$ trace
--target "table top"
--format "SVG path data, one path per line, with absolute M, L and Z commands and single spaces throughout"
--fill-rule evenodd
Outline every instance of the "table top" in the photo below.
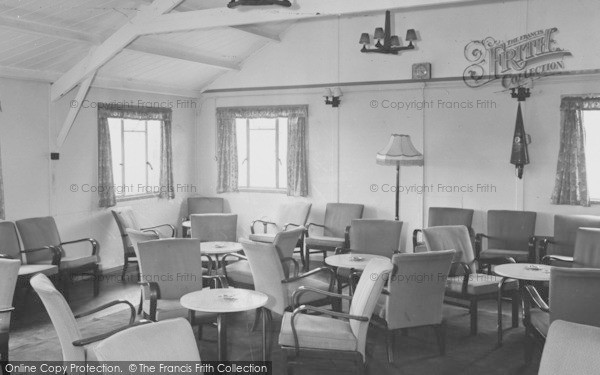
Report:
M 372 254 L 354 253 L 348 253 L 346 254 L 341 254 L 329 256 L 325 257 L 325 263 L 330 266 L 342 268 L 354 269 L 359 270 L 364 270 L 368 262 L 372 259 L 378 258 L 383 259 L 391 260 L 384 256 L 376 255 Z
M 549 281 L 550 277 L 550 270 L 552 267 L 547 265 L 526 263 L 511 263 L 494 266 L 494 273 L 499 276 L 522 280 L 533 281 Z
M 226 254 L 236 252 L 243 250 L 241 243 L 236 242 L 216 241 L 210 242 L 201 242 L 201 250 L 202 254 L 211 255 Z
M 205 289 L 187 294 L 181 297 L 180 302 L 182 306 L 188 309 L 201 312 L 214 313 L 229 313 L 247 311 L 262 307 L 268 302 L 268 296 L 264 293 L 248 289 L 234 288 L 223 288 L 221 289 Z

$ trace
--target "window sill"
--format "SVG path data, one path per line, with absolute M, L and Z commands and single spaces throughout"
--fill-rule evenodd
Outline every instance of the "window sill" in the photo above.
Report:
M 265 193 L 287 194 L 287 189 L 279 189 L 259 188 L 238 188 L 239 193 L 240 192 L 248 192 Z
M 122 202 L 138 200 L 154 198 L 158 198 L 160 196 L 157 194 L 143 194 L 141 195 L 136 195 L 116 197 L 116 201 L 118 202 Z

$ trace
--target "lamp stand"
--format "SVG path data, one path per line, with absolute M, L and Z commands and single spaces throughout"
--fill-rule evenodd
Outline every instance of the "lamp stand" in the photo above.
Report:
M 395 199 L 396 197 L 395 206 L 395 220 L 399 222 L 399 191 L 400 171 L 400 165 L 401 164 L 397 163 L 396 168 L 396 186 Z

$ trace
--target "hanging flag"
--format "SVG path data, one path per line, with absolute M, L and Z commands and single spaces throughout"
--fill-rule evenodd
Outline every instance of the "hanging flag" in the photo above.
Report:
M 518 104 L 517 115 L 514 134 L 512 148 L 510 163 L 516 166 L 518 178 L 521 179 L 523 174 L 523 170 L 525 165 L 529 164 L 528 143 L 530 143 L 530 138 L 525 132 L 520 102 Z

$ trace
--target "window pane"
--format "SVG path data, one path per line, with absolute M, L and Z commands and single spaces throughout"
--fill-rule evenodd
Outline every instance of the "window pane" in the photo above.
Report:
M 283 189 L 287 188 L 287 138 L 288 132 L 287 134 L 288 118 L 279 118 L 279 161 L 280 159 L 279 168 L 279 188 Z
M 249 154 L 250 176 L 250 187 L 276 188 L 276 140 L 275 127 L 276 123 L 275 119 L 251 119 L 249 137 L 250 145 Z
M 148 162 L 151 164 L 147 166 L 148 174 L 148 185 L 154 188 L 158 187 L 160 182 L 161 148 L 161 137 L 162 123 L 159 121 L 147 121 L 148 137 Z
M 246 125 L 247 123 L 246 119 L 236 119 L 236 133 L 237 141 L 238 163 L 238 187 L 248 187 L 248 183 L 247 164 L 246 157 L 247 159 L 247 129 Z
M 144 194 L 146 187 L 146 141 L 145 132 L 137 132 L 126 131 L 124 134 L 124 155 L 125 185 L 128 186 L 126 190 L 126 195 Z
M 591 199 L 596 200 L 600 200 L 600 148 L 596 146 L 600 143 L 600 111 L 594 110 L 583 111 L 583 122 L 585 130 L 586 142 L 585 147 L 587 176 L 588 182 L 588 190 Z
M 122 149 L 121 126 L 121 119 L 117 118 L 109 118 L 108 121 L 111 143 L 111 150 L 113 174 L 113 179 L 115 186 L 119 187 L 123 185 L 122 178 Z M 117 195 L 122 192 L 120 188 L 115 191 Z
M 144 132 L 145 130 L 145 121 L 134 120 L 130 119 L 123 119 L 124 125 L 124 130 L 127 131 L 137 131 Z

